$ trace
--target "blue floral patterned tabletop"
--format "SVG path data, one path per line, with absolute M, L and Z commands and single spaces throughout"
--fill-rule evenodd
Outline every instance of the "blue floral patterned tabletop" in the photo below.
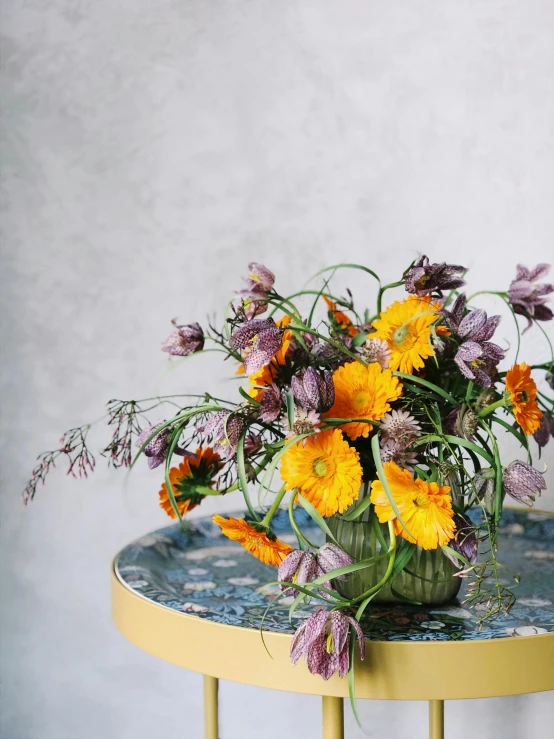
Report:
M 278 598 L 281 589 L 275 584 L 277 569 L 263 565 L 238 544 L 227 539 L 209 519 L 195 519 L 186 533 L 176 524 L 144 536 L 125 547 L 116 558 L 116 573 L 129 589 L 162 606 L 200 618 L 223 624 L 259 629 L 265 611 L 264 630 L 292 633 L 300 622 L 309 615 L 319 602 L 296 610 L 290 624 L 288 610 L 292 597 Z M 430 641 L 485 639 L 532 635 L 554 631 L 554 515 L 507 509 L 503 513 L 499 547 L 504 583 L 513 588 L 515 575 L 520 580 L 514 590 L 518 600 L 508 615 L 479 628 L 480 612 L 463 606 L 465 583 L 457 601 L 449 605 L 430 607 L 403 605 L 376 605 L 368 608 L 362 624 L 366 639 L 400 641 L 407 640 Z M 288 524 L 288 515 L 279 512 L 272 526 L 281 539 L 295 545 L 296 539 Z M 308 532 L 309 521 L 301 521 L 310 539 L 321 533 L 319 529 Z

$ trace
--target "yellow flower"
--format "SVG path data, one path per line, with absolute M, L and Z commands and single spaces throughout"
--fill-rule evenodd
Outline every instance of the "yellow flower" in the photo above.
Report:
M 506 387 L 509 393 L 511 403 L 513 412 L 517 422 L 526 435 L 531 435 L 541 426 L 542 412 L 538 406 L 536 399 L 537 393 L 537 387 L 535 382 L 531 377 L 531 367 L 525 363 L 520 363 L 513 366 L 506 374 Z
M 392 354 L 389 364 L 389 368 L 411 374 L 424 366 L 424 360 L 435 355 L 434 349 L 431 344 L 431 325 L 439 318 L 440 304 L 432 301 L 430 296 L 419 297 L 411 295 L 402 301 L 395 302 L 380 314 L 380 318 L 373 322 L 376 332 L 371 334 L 371 338 L 379 338 L 386 341 Z M 439 326 L 436 333 L 445 334 L 445 327 Z
M 372 363 L 368 367 L 358 362 L 350 362 L 338 368 L 333 375 L 333 380 L 335 391 L 335 400 L 333 406 L 323 416 L 330 418 L 366 418 L 370 420 L 380 420 L 391 408 L 390 403 L 400 397 L 402 393 L 402 385 L 397 377 L 393 376 L 390 369 L 383 370 L 379 363 Z M 352 440 L 362 436 L 367 437 L 372 428 L 371 423 L 357 422 L 346 423 L 341 427 Z
M 428 483 L 419 478 L 413 478 L 409 471 L 399 467 L 394 461 L 384 463 L 385 475 L 393 498 L 403 521 L 413 536 L 409 534 L 397 518 L 391 506 L 383 485 L 380 480 L 373 481 L 371 487 L 371 501 L 374 505 L 379 522 L 393 521 L 395 533 L 408 541 L 428 550 L 447 544 L 454 535 L 456 528 L 453 518 L 454 514 L 449 486 L 440 487 L 437 483 Z
M 350 446 L 338 428 L 316 434 L 294 444 L 283 454 L 281 462 L 281 475 L 287 490 L 295 489 L 313 505 L 322 516 L 330 516 L 344 511 L 358 498 L 362 479 L 362 472 L 358 452 Z
M 214 515 L 213 520 L 222 530 L 225 536 L 234 541 L 238 541 L 243 547 L 255 557 L 267 565 L 279 566 L 283 560 L 294 548 L 276 538 L 271 531 L 257 528 L 255 524 L 248 523 L 243 519 L 236 519 L 232 517 L 227 519 L 219 515 Z
M 214 452 L 211 447 L 197 448 L 195 458 L 185 458 L 179 466 L 170 469 L 169 474 L 172 489 L 179 512 L 183 516 L 202 502 L 206 496 L 196 491 L 197 486 L 210 487 L 214 476 L 221 467 L 220 456 Z M 160 505 L 172 518 L 178 518 L 170 501 L 165 481 L 159 491 Z

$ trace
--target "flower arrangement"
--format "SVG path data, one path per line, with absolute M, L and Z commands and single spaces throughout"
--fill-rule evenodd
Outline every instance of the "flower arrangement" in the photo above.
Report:
M 159 491 L 160 507 L 185 527 L 188 513 L 210 496 L 241 492 L 247 511 L 245 517 L 212 516 L 222 533 L 274 568 L 284 596 L 293 596 L 291 613 L 308 597 L 322 604 L 297 630 L 290 647 L 293 664 L 305 657 L 309 670 L 325 678 L 352 671 L 355 639 L 363 659 L 364 641 L 359 623 L 369 603 L 380 598 L 422 602 L 394 587 L 405 575 L 418 580 L 416 557 L 433 554 L 437 576 L 447 571 L 454 586 L 445 597 L 453 597 L 462 578 L 470 579 L 465 603 L 478 607 L 483 621 L 510 610 L 516 598 L 499 577 L 497 533 L 505 495 L 530 505 L 546 486 L 543 475 L 533 464 L 531 436 L 539 453 L 554 434 L 553 398 L 538 390 L 533 374 L 543 373 L 550 388 L 554 388 L 554 357 L 549 339 L 540 324 L 554 316 L 545 302 L 554 287 L 541 281 L 550 268 L 542 263 L 532 270 L 519 265 L 516 276 L 506 292 L 494 292 L 514 318 L 518 338 L 512 361 L 504 365 L 508 347 L 497 338 L 500 315 L 489 316 L 462 292 L 467 269 L 459 265 L 431 264 L 426 256 L 409 266 L 398 281 L 383 286 L 376 272 L 362 265 L 337 265 L 321 271 L 322 286 L 284 297 L 275 290 L 272 271 L 254 262 L 244 287 L 226 308 L 223 328 L 204 331 L 198 323 L 178 324 L 161 348 L 172 357 L 189 357 L 204 351 L 207 342 L 233 364 L 240 384 L 235 402 L 205 394 L 181 405 L 180 396 L 109 402 L 107 421 L 113 435 L 102 453 L 113 467 L 130 467 L 143 455 L 150 469 L 164 468 Z M 23 495 L 27 503 L 60 457 L 67 458 L 70 473 L 79 478 L 94 470 L 95 460 L 86 443 L 90 425 L 66 431 L 57 449 L 41 454 Z M 359 313 L 349 290 L 346 298 L 333 295 L 330 278 L 341 268 L 358 269 L 377 282 L 376 310 Z M 553 355 L 547 363 L 532 365 L 519 361 L 520 328 L 517 315 L 542 331 Z M 342 525 L 360 523 L 361 539 L 375 542 L 368 556 L 359 556 L 339 534 Z M 286 507 L 298 546 L 281 541 L 271 528 L 275 513 Z M 496 431 L 509 432 L 521 444 L 524 459 L 502 460 Z M 299 505 L 328 538 L 324 546 L 314 546 L 296 519 Z M 404 287 L 407 295 L 383 307 L 387 290 Z M 153 423 L 149 417 L 151 411 L 172 408 L 171 418 Z M 257 505 L 251 498 L 257 487 Z

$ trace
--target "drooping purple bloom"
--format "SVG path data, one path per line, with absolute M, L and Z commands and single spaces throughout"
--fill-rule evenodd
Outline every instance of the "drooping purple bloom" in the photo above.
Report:
M 316 557 L 319 570 L 319 574 L 327 574 L 333 570 L 348 566 L 354 563 L 351 556 L 335 544 L 328 542 L 319 548 Z M 341 580 L 345 580 L 349 575 L 340 575 L 333 579 Z
M 540 495 L 541 491 L 545 490 L 547 486 L 542 473 L 523 461 L 518 460 L 513 462 L 504 470 L 503 481 L 505 491 L 514 499 L 527 505 L 532 506 L 536 495 Z
M 545 447 L 548 443 L 551 436 L 554 436 L 554 417 L 548 416 L 545 412 L 543 414 L 540 427 L 537 430 L 533 435 L 534 439 L 541 448 Z
M 429 260 L 426 256 L 422 256 L 411 269 L 407 271 L 404 277 L 406 292 L 422 296 L 435 292 L 442 296 L 442 290 L 456 289 L 464 285 L 465 281 L 459 276 L 466 272 L 466 268 L 459 265 L 449 265 L 445 263 L 439 263 L 429 264 Z
M 448 546 L 456 552 L 461 555 L 472 564 L 476 563 L 478 544 L 476 533 L 476 529 L 466 517 L 460 514 L 456 513 L 453 519 L 456 526 L 455 536 L 448 542 Z M 463 563 L 447 551 L 443 550 L 445 555 L 459 568 L 463 568 Z
M 291 387 L 295 401 L 301 406 L 308 410 L 313 410 L 321 413 L 330 409 L 334 402 L 334 386 L 331 372 L 327 370 L 321 375 L 312 367 L 308 367 L 300 372 L 298 376 L 293 376 L 291 382 Z
M 528 329 L 532 324 L 532 320 L 544 321 L 551 320 L 554 314 L 550 308 L 544 304 L 548 299 L 548 295 L 554 291 L 554 285 L 548 283 L 538 284 L 539 280 L 545 277 L 549 273 L 551 266 L 545 263 L 541 263 L 531 270 L 520 264 L 517 265 L 516 279 L 511 282 L 508 292 L 510 302 L 515 312 L 526 317 L 528 321 Z
M 197 431 L 211 437 L 214 450 L 219 454 L 226 459 L 232 458 L 236 452 L 239 439 L 246 426 L 246 421 L 240 416 L 228 410 L 221 410 L 212 414 L 206 423 L 201 426 L 197 427 Z
M 262 439 L 260 435 L 254 433 L 250 433 L 245 437 L 244 451 L 246 456 L 249 457 L 254 455 L 259 452 L 262 447 Z
M 486 468 L 479 471 L 473 478 L 473 484 L 477 498 L 483 502 L 488 512 L 493 515 L 496 503 L 496 481 L 495 483 L 496 474 L 493 468 Z
M 264 422 L 269 423 L 277 419 L 280 414 L 283 403 L 281 393 L 279 389 L 274 382 L 263 391 L 260 401 L 260 417 Z
M 480 309 L 471 311 L 464 316 L 466 297 L 462 294 L 456 300 L 452 310 L 443 312 L 452 331 L 465 341 L 459 347 L 454 360 L 464 376 L 482 387 L 492 387 L 492 378 L 498 364 L 505 356 L 505 352 L 497 345 L 490 341 L 501 319 L 498 315 L 487 317 L 486 312 Z
M 300 550 L 292 550 L 283 560 L 279 566 L 278 571 L 278 580 L 282 583 L 291 583 L 291 585 L 282 584 L 281 587 L 285 595 L 297 595 L 299 591 L 293 587 L 295 583 L 301 585 L 312 582 L 318 575 L 318 564 L 314 555 L 308 552 Z
M 315 613 L 303 622 L 296 631 L 291 644 L 291 660 L 294 665 L 304 656 L 310 673 L 321 675 L 326 681 L 337 671 L 341 679 L 348 672 L 349 662 L 349 631 L 351 626 L 354 630 L 359 644 L 361 660 L 365 658 L 365 645 L 363 633 L 359 624 L 354 618 L 339 610 L 330 612 L 324 609 L 318 609 Z
M 175 318 L 172 322 L 176 329 L 165 341 L 162 346 L 162 350 L 174 356 L 186 356 L 192 353 L 199 351 L 203 348 L 205 339 L 203 330 L 199 324 L 195 323 L 183 325 L 178 325 Z
M 461 407 L 450 412 L 445 421 L 445 430 L 449 433 L 469 440 L 473 440 L 478 427 L 478 417 L 474 411 L 465 403 Z
M 162 464 L 166 459 L 169 448 L 170 427 L 166 427 L 153 437 L 143 450 L 144 454 L 147 458 L 148 465 L 152 470 Z M 144 429 L 138 437 L 135 445 L 140 448 L 146 441 L 162 424 L 161 424 Z M 187 456 L 194 457 L 195 455 L 177 446 L 173 450 L 175 454 L 182 456 Z
M 247 321 L 234 332 L 229 341 L 230 346 L 239 350 L 248 350 L 244 361 L 245 371 L 248 376 L 254 374 L 270 363 L 272 359 L 282 346 L 282 331 L 278 328 L 273 319 L 255 319 Z
M 250 272 L 249 276 L 245 279 L 246 287 L 236 292 L 237 294 L 255 301 L 263 300 L 267 300 L 268 294 L 274 286 L 275 276 L 267 267 L 259 263 L 253 262 L 248 265 Z

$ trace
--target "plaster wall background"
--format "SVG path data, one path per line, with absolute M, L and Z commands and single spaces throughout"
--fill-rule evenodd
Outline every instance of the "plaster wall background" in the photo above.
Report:
M 124 543 L 167 522 L 156 501 L 160 475 L 142 468 L 129 479 L 101 465 L 93 478 L 76 484 L 59 470 L 26 511 L 19 496 L 37 453 L 54 445 L 64 429 L 100 417 L 106 400 L 213 388 L 233 392 L 215 355 L 197 358 L 169 372 L 159 347 L 175 315 L 188 323 L 221 310 L 253 258 L 273 268 L 284 291 L 294 292 L 319 268 L 338 261 L 365 262 L 391 282 L 418 253 L 469 265 L 471 289 L 503 289 L 512 278 L 516 262 L 552 261 L 554 182 L 554 5 L 547 0 L 398 0 L 394 2 L 305 0 L 118 0 L 2 0 L 2 436 L 1 440 L 2 626 L 0 733 L 2 739 L 194 739 L 201 736 L 201 678 L 141 653 L 118 634 L 109 617 L 109 569 L 112 556 Z M 303 738 L 319 736 L 319 700 L 225 683 L 222 687 L 222 739 Z M 554 723 L 552 694 L 447 704 L 448 738 L 537 739 Z M 425 738 L 426 705 L 377 702 L 360 705 L 367 737 Z M 375 299 L 374 285 L 356 272 L 339 276 L 338 291 L 349 285 L 362 301 Z M 528 332 L 521 353 L 541 362 L 549 356 L 541 336 Z M 553 469 L 540 507 L 554 509 Z M 237 498 L 204 505 L 202 513 L 234 508 Z M 347 711 L 347 737 L 364 737 Z M 514 342 L 508 315 L 501 329 Z M 483 306 L 495 311 L 499 305 L 487 297 Z

